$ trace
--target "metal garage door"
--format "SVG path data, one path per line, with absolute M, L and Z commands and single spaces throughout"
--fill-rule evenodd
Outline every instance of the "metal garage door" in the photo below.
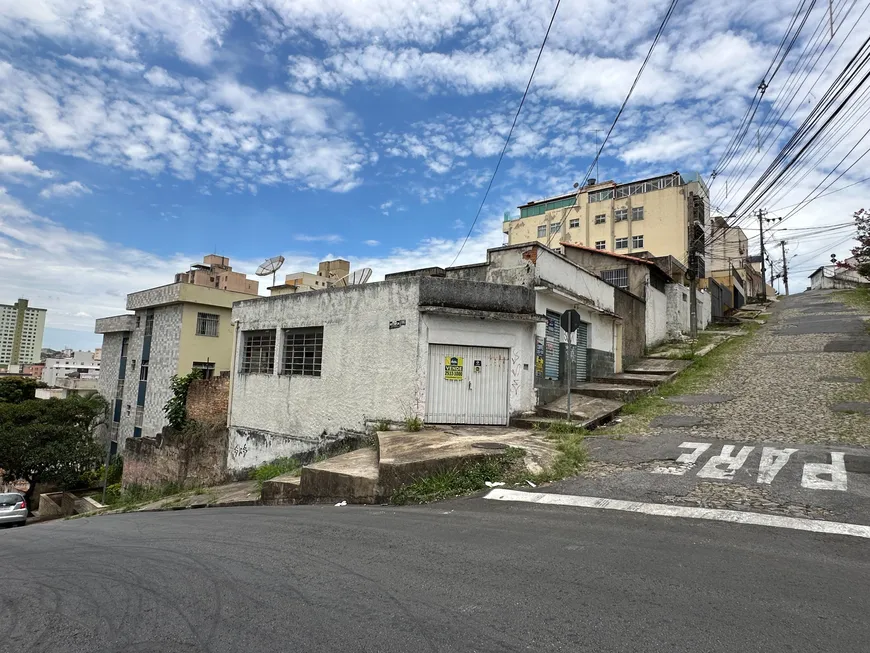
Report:
M 588 350 L 588 324 L 582 321 L 576 333 L 576 346 L 574 347 L 575 365 L 575 380 L 578 382 L 586 382 L 588 379 L 588 362 L 587 358 Z
M 510 358 L 508 349 L 431 344 L 429 348 L 428 381 L 425 423 L 496 425 L 507 425 L 509 417 L 509 398 Z
M 546 379 L 559 379 L 560 375 L 560 343 L 561 337 L 560 314 L 551 311 L 547 311 L 546 318 L 545 350 L 544 375 Z

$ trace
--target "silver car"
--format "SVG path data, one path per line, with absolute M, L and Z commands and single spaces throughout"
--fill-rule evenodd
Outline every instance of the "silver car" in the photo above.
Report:
M 25 497 L 19 493 L 0 493 L 0 526 L 7 525 L 25 526 L 28 512 Z

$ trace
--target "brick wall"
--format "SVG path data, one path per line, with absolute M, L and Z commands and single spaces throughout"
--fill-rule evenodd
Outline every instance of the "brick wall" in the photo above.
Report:
M 122 486 L 127 487 L 131 485 L 157 486 L 172 482 L 189 487 L 218 485 L 227 479 L 227 448 L 228 434 L 225 425 L 204 427 L 203 438 L 192 447 L 186 436 L 166 427 L 158 437 L 128 438 L 125 447 Z
M 188 389 L 187 404 L 188 417 L 199 422 L 214 424 L 226 424 L 229 404 L 229 376 L 203 380 L 194 380 Z

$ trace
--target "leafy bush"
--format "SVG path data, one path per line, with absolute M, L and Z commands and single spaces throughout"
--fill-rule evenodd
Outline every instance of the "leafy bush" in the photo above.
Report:
M 281 475 L 287 474 L 298 471 L 301 466 L 298 460 L 288 457 L 281 457 L 262 465 L 254 470 L 250 478 L 261 484 L 265 481 Z
M 423 426 L 423 421 L 419 417 L 416 416 L 412 417 L 408 417 L 405 421 L 405 430 L 415 432 L 422 430 Z
M 187 423 L 187 411 L 186 402 L 190 384 L 195 380 L 201 378 L 202 374 L 200 370 L 193 370 L 185 376 L 172 375 L 171 384 L 172 395 L 165 405 L 164 410 L 165 415 L 171 427 L 176 430 L 183 430 Z

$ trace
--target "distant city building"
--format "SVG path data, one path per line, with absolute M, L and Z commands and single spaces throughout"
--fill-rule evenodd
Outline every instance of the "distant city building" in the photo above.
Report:
M 193 264 L 189 271 L 175 274 L 175 283 L 184 283 L 214 288 L 253 295 L 258 295 L 259 282 L 250 280 L 243 273 L 235 272 L 229 264 L 229 258 L 214 254 L 205 256 L 202 264 Z
M 20 366 L 40 362 L 40 354 L 42 345 L 46 313 L 46 309 L 30 307 L 27 299 L 20 299 L 13 305 L 0 304 L 0 368 L 10 369 L 14 366 L 16 372 Z
M 809 276 L 811 284 L 810 288 L 814 290 L 819 289 L 849 289 L 861 286 L 870 286 L 870 278 L 860 275 L 857 270 L 858 262 L 857 257 L 852 257 L 845 260 L 842 264 L 822 266 L 818 268 Z
M 99 377 L 100 363 L 96 360 L 93 352 L 87 351 L 73 351 L 70 356 L 61 358 L 46 358 L 41 380 L 50 387 L 60 387 L 59 381 L 69 377 L 83 379 L 90 379 L 94 381 Z
M 666 175 L 620 184 L 613 181 L 597 182 L 593 179 L 585 186 L 566 194 L 530 202 L 519 207 L 520 215 L 516 217 L 505 216 L 503 231 L 507 236 L 509 245 L 538 241 L 558 250 L 562 241 L 625 255 L 635 255 L 647 251 L 656 257 L 671 256 L 686 265 L 691 232 L 702 245 L 708 238 L 709 199 L 707 187 L 700 178 L 691 179 L 676 172 Z M 704 276 L 709 264 L 708 257 L 702 257 L 703 264 L 699 276 Z
M 215 259 L 222 261 L 220 286 L 244 287 L 245 291 L 231 291 L 218 286 L 217 282 L 198 283 L 200 269 L 192 270 L 194 276 L 177 275 L 175 283 L 132 293 L 127 296 L 126 308 L 133 313 L 97 319 L 94 332 L 103 335 L 98 391 L 111 405 L 109 425 L 113 449 L 122 448 L 125 437 L 156 436 L 167 423 L 163 409 L 171 394 L 171 376 L 185 375 L 198 368 L 206 379 L 230 372 L 234 332 L 231 320 L 233 302 L 250 299 L 256 290 L 256 282 L 242 283 L 243 274 L 232 272 L 239 277 L 228 277 L 228 258 L 208 255 L 205 262 Z
M 284 284 L 268 287 L 271 296 L 316 290 L 321 290 L 331 287 L 339 280 L 350 275 L 350 263 L 342 258 L 328 261 L 324 261 L 319 264 L 317 273 L 303 272 L 297 272 L 286 275 Z

